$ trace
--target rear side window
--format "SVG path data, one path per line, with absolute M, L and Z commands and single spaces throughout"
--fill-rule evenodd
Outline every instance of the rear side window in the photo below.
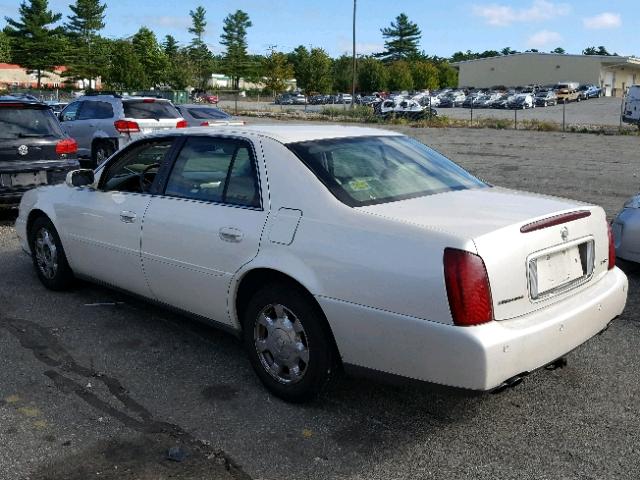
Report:
M 188 111 L 191 116 L 196 119 L 228 119 L 232 117 L 225 112 L 219 109 L 213 108 L 189 108 Z
M 40 109 L 17 107 L 5 107 L 0 105 L 0 138 L 5 139 L 51 137 L 62 137 L 63 133 L 53 113 L 50 109 Z
M 78 115 L 78 120 L 93 119 L 109 119 L 113 117 L 113 110 L 112 105 L 106 102 L 96 101 L 84 101 Z
M 210 202 L 253 207 L 260 207 L 260 202 L 257 177 L 254 158 L 249 144 L 242 141 L 209 137 L 192 137 L 187 140 L 176 161 L 167 183 L 165 194 L 170 196 Z
M 123 101 L 124 112 L 125 118 L 144 119 L 174 119 L 181 118 L 181 116 L 175 107 L 167 101 L 144 100 Z

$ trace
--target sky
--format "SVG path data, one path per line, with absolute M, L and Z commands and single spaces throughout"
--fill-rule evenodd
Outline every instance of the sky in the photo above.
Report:
M 379 29 L 389 25 L 399 13 L 404 13 L 422 29 L 421 49 L 428 54 L 446 57 L 457 51 L 500 50 L 506 46 L 521 51 L 534 48 L 544 52 L 561 46 L 569 53 L 580 53 L 585 47 L 604 45 L 610 51 L 625 55 L 640 55 L 638 0 L 603 1 L 599 0 L 562 1 L 544 0 L 482 0 L 464 1 L 400 0 L 395 2 L 387 0 L 357 0 L 357 54 L 368 54 L 382 51 L 384 42 Z M 187 31 L 190 21 L 189 12 L 201 4 L 206 8 L 208 23 L 205 41 L 214 52 L 221 52 L 219 41 L 224 16 L 238 9 L 248 12 L 253 24 L 247 33 L 250 53 L 264 54 L 272 47 L 287 52 L 300 45 L 324 48 L 332 56 L 350 52 L 353 2 L 349 0 L 189 0 L 174 1 L 158 0 L 107 0 L 106 27 L 102 35 L 113 38 L 131 36 L 143 25 L 153 29 L 160 39 L 170 33 L 183 44 L 189 43 L 190 35 Z M 4 16 L 17 17 L 18 1 L 0 0 L 0 27 L 5 26 Z M 49 0 L 52 10 L 68 15 L 70 0 Z

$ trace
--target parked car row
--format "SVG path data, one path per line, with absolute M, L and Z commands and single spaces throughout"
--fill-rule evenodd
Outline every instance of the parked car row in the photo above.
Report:
M 81 165 L 95 169 L 113 154 L 133 141 L 146 135 L 173 129 L 199 126 L 213 127 L 225 125 L 245 125 L 242 121 L 213 106 L 205 104 L 187 104 L 175 106 L 169 100 L 158 98 L 121 96 L 112 94 L 102 95 L 95 94 L 77 97 L 60 111 L 54 112 L 58 105 L 50 102 L 42 102 L 24 95 L 0 97 L 0 206 L 15 207 L 25 191 L 36 186 L 63 182 L 67 172 L 76 169 Z

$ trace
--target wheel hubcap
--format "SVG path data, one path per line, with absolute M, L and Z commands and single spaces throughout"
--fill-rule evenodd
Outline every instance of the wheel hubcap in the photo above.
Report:
M 57 248 L 52 235 L 48 230 L 49 229 L 42 227 L 37 233 L 35 243 L 35 252 L 37 265 L 41 272 L 46 278 L 51 279 L 55 277 L 58 267 Z
M 307 370 L 309 359 L 309 347 L 306 333 L 299 320 L 291 310 L 281 304 L 270 304 L 261 311 L 256 319 L 254 331 L 254 343 L 258 356 L 263 367 L 274 379 L 283 384 L 292 384 L 301 381 Z

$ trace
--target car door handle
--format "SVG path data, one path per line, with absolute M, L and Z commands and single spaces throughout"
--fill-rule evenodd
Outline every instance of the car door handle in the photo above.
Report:
M 220 238 L 224 241 L 236 243 L 241 242 L 243 238 L 243 233 L 238 229 L 231 227 L 224 227 L 219 230 L 219 234 Z
M 136 213 L 129 211 L 122 211 L 120 214 L 120 218 L 123 223 L 133 223 L 135 222 L 137 217 Z

